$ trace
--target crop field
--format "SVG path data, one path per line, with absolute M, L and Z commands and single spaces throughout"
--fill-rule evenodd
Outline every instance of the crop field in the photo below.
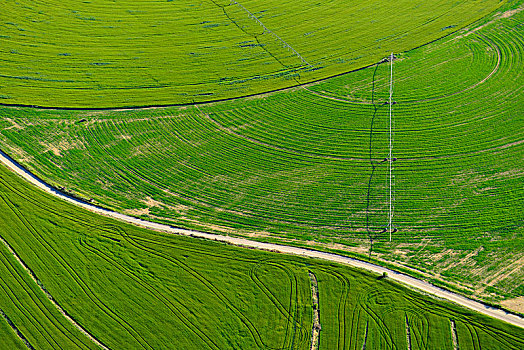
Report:
M 293 1 L 261 0 L 209 0 L 198 2 L 143 0 L 43 1 L 7 0 L 2 2 L 0 18 L 0 103 L 61 107 L 105 107 L 167 105 L 224 99 L 288 87 L 345 72 L 375 63 L 392 51 L 401 52 L 414 48 L 458 30 L 504 5 L 505 1 L 489 0 L 467 1 L 416 1 L 404 0 L 392 2 L 359 0 L 350 2 L 339 0 L 326 3 L 310 0 Z
M 0 333 L 2 345 L 13 344 L 13 348 L 53 349 L 59 347 L 70 349 L 87 349 L 96 347 L 61 316 L 47 298 L 51 297 L 87 332 L 108 348 L 247 349 L 310 349 L 313 308 L 320 310 L 320 349 L 356 349 L 369 348 L 392 349 L 454 349 L 520 349 L 524 344 L 524 330 L 465 310 L 451 304 L 422 295 L 383 278 L 348 267 L 313 260 L 239 248 L 215 242 L 152 232 L 102 217 L 58 200 L 22 182 L 19 178 L 0 166 L 0 235 L 3 240 L 0 245 L 2 278 L 0 282 Z M 318 282 L 318 302 L 312 303 L 311 284 L 308 274 L 314 274 Z M 30 269 L 35 281 L 22 266 L 20 260 Z
M 475 24 L 439 41 L 397 55 L 394 65 L 394 104 L 395 208 L 394 223 L 399 230 L 390 244 L 385 234 L 378 234 L 387 223 L 386 163 L 388 135 L 387 130 L 389 71 L 388 62 L 295 89 L 245 99 L 198 105 L 125 111 L 73 111 L 0 108 L 0 140 L 5 151 L 43 178 L 72 193 L 114 209 L 143 218 L 206 231 L 249 236 L 255 239 L 314 245 L 348 254 L 368 255 L 370 238 L 374 241 L 372 257 L 415 269 L 427 278 L 441 280 L 467 294 L 493 301 L 524 295 L 524 240 L 523 135 L 523 13 L 517 1 Z

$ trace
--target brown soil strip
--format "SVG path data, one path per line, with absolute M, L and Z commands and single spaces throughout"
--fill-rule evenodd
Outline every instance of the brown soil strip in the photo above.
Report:
M 483 287 L 476 291 L 481 294 L 485 289 L 486 287 L 495 285 L 495 284 L 506 279 L 511 275 L 517 272 L 521 269 L 524 264 L 524 255 L 517 260 L 515 261 L 505 268 L 499 271 L 490 277 L 493 277 L 491 281 L 486 284 L 487 285 Z
M 524 7 L 520 6 L 522 7 L 516 8 L 518 9 L 509 10 L 503 13 L 498 17 L 500 18 L 508 18 L 521 11 L 524 9 Z
M 11 254 L 14 256 L 17 261 L 29 275 L 39 288 L 60 313 L 76 328 L 82 333 L 86 336 L 94 343 L 101 348 L 105 350 L 109 350 L 109 349 L 83 328 L 75 321 L 74 321 L 70 315 L 66 313 L 64 309 L 56 303 L 56 302 L 50 294 L 45 288 L 41 282 L 32 271 L 27 266 L 20 258 L 7 242 L 0 236 L 0 242 L 4 244 Z
M 319 339 L 321 328 L 320 319 L 319 300 L 318 287 L 318 283 L 315 275 L 311 272 L 309 272 L 309 276 L 311 285 L 312 298 L 313 306 L 313 321 L 311 343 L 311 350 L 318 350 L 319 346 Z
M 451 336 L 452 334 L 453 349 L 455 350 L 459 350 L 458 343 L 458 341 L 456 331 L 456 325 L 454 320 L 450 320 Z

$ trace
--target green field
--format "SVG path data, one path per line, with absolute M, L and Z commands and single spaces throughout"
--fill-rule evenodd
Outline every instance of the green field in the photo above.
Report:
M 179 227 L 304 247 L 367 259 L 472 297 L 524 313 L 514 302 L 524 298 L 524 5 L 523 0 L 431 1 L 343 1 L 209 0 L 189 3 L 171 0 L 5 1 L 0 8 L 0 148 L 34 174 L 66 193 L 126 214 Z M 0 165 L 0 349 L 97 349 L 89 334 L 109 349 L 310 349 L 317 310 L 320 324 L 319 349 L 524 349 L 524 330 L 401 286 L 386 277 L 323 261 L 235 247 L 217 242 L 150 231 L 88 212 L 35 189 Z M 394 220 L 393 242 L 383 230 L 388 222 L 388 170 L 390 61 L 383 59 L 394 51 Z
M 452 323 L 460 349 L 520 349 L 524 344 L 524 330 L 468 311 L 443 301 L 432 299 L 371 274 L 347 267 L 313 260 L 239 248 L 210 241 L 151 232 L 94 214 L 65 203 L 30 186 L 0 165 L 0 236 L 32 271 L 39 284 L 34 282 L 5 246 L 0 243 L 0 308 L 31 347 L 36 349 L 75 348 L 87 349 L 96 347 L 57 313 L 40 288 L 44 288 L 62 308 L 86 330 L 109 348 L 244 349 L 310 349 L 312 309 L 311 288 L 308 273 L 314 273 L 318 281 L 320 320 L 320 349 L 361 349 L 366 342 L 366 348 L 395 349 L 400 348 L 423 349 L 452 348 Z M 1 348 L 23 347 L 10 325 L 0 319 Z
M 199 230 L 251 236 L 255 239 L 314 245 L 322 249 L 335 249 L 346 254 L 368 255 L 369 237 L 375 238 L 373 257 L 413 268 L 425 278 L 440 280 L 471 295 L 496 302 L 524 295 L 523 187 L 524 151 L 522 122 L 524 77 L 522 73 L 524 46 L 522 36 L 523 12 L 512 11 L 492 14 L 468 28 L 426 46 L 398 54 L 394 66 L 395 158 L 395 224 L 399 229 L 390 244 L 387 236 L 377 234 L 386 225 L 387 191 L 386 183 L 387 129 L 389 65 L 385 63 L 306 86 L 259 97 L 203 105 L 124 111 L 71 111 L 0 108 L 0 140 L 6 152 L 46 180 L 73 193 L 131 215 Z M 500 8 L 505 12 L 519 7 L 519 1 Z
M 377 62 L 392 51 L 403 52 L 456 31 L 502 6 L 506 1 L 489 0 L 467 1 L 357 1 L 348 2 L 340 0 L 325 3 L 309 0 L 296 1 L 248 0 L 232 3 L 228 0 L 209 0 L 193 3 L 167 0 L 71 1 L 23 1 L 5 0 L 0 15 L 0 103 L 68 107 L 101 107 L 167 105 L 215 100 L 241 96 L 292 86 L 356 69 Z M 255 16 L 267 29 L 258 24 L 251 15 Z

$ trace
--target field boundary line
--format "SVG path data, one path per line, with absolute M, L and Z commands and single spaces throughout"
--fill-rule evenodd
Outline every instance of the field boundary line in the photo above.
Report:
M 21 165 L 0 149 L 0 162 L 27 181 L 45 192 L 77 206 L 98 214 L 137 226 L 156 231 L 222 242 L 241 247 L 275 252 L 292 255 L 329 261 L 362 269 L 381 275 L 386 274 L 389 279 L 419 290 L 438 298 L 444 299 L 469 309 L 511 324 L 524 329 L 524 319 L 519 316 L 468 298 L 457 293 L 446 290 L 414 277 L 368 262 L 332 253 L 278 244 L 253 241 L 245 238 L 227 236 L 180 228 L 144 220 L 107 209 L 91 204 L 62 192 L 39 178 Z M 65 316 L 78 328 L 84 330 L 71 317 Z M 51 300 L 55 306 L 65 313 L 55 301 Z M 107 348 L 97 341 L 103 349 Z M 31 271 L 24 265 L 25 270 Z M 93 341 L 97 340 L 90 336 Z
M 109 348 L 104 345 L 75 321 L 54 299 L 50 293 L 44 288 L 42 284 L 37 278 L 33 271 L 24 263 L 18 255 L 6 241 L 0 235 L 0 241 L 9 251 L 16 260 L 22 267 L 27 273 L 40 290 L 47 298 L 58 311 L 63 316 L 78 330 L 87 337 L 94 343 L 99 347 L 105 350 L 109 350 Z
M 49 106 L 43 106 L 31 104 L 18 104 L 0 103 L 0 107 L 13 108 L 30 108 L 40 110 L 74 111 L 121 111 L 144 110 L 177 107 L 186 107 L 196 105 L 210 105 L 216 103 L 240 100 L 257 97 L 264 97 L 264 96 L 279 92 L 283 92 L 301 88 L 355 72 L 369 68 L 381 62 L 381 60 L 376 62 L 368 64 L 364 66 L 347 71 L 301 83 L 280 88 L 249 94 L 233 97 L 222 98 L 203 101 L 190 101 L 182 103 L 165 104 L 137 105 L 114 107 L 71 107 Z
M 233 97 L 222 98 L 196 102 L 192 101 L 181 103 L 154 104 L 134 105 L 115 107 L 76 107 L 54 106 L 43 106 L 31 104 L 5 103 L 0 103 L 0 107 L 17 108 L 29 108 L 45 110 L 82 111 L 114 111 L 137 110 L 142 110 L 175 107 L 185 107 L 197 104 L 202 105 L 211 104 L 220 102 L 233 101 L 247 98 L 258 97 L 278 92 L 286 91 L 314 84 L 372 67 L 376 64 L 381 63 L 383 59 L 379 61 L 373 62 L 360 67 L 304 82 L 293 85 L 286 86 L 281 88 Z M 480 26 L 480 22 L 484 19 L 495 15 L 500 6 L 498 6 L 495 10 L 483 17 L 477 18 L 468 23 L 462 25 L 442 36 L 437 38 L 400 52 L 398 53 L 406 53 L 429 45 L 457 34 L 461 31 L 472 27 L 480 29 L 492 24 L 503 17 L 494 18 L 496 19 Z M 218 5 L 212 0 L 215 5 L 223 8 L 232 4 L 234 0 L 227 5 L 222 6 Z

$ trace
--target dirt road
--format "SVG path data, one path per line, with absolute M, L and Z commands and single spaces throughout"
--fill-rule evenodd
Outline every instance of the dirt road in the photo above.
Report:
M 380 274 L 387 273 L 389 278 L 404 284 L 421 290 L 427 293 L 453 302 L 475 311 L 509 323 L 524 329 L 524 319 L 516 315 L 488 306 L 455 293 L 440 288 L 426 282 L 377 265 L 340 255 L 296 247 L 252 241 L 247 239 L 213 234 L 179 228 L 143 220 L 120 213 L 101 208 L 72 197 L 52 187 L 25 169 L 0 149 L 0 161 L 13 171 L 29 182 L 41 189 L 57 197 L 93 212 L 146 228 L 159 231 L 220 241 L 239 246 L 271 251 L 331 261 L 360 268 Z

